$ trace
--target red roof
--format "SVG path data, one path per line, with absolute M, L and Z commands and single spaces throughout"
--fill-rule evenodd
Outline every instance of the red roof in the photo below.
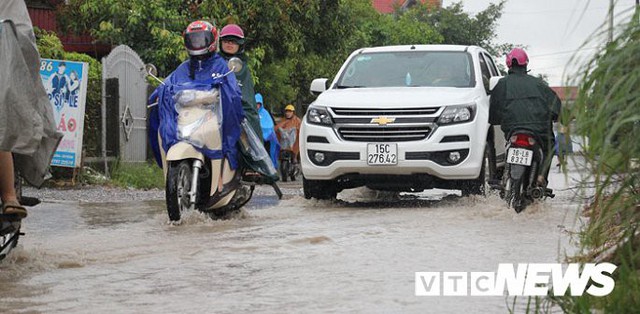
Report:
M 574 100 L 577 98 L 578 87 L 574 86 L 554 86 L 556 87 L 551 87 L 551 88 L 558 96 L 561 100 L 561 101 Z
M 393 13 L 395 8 L 403 5 L 406 0 L 372 0 L 372 4 L 375 9 L 379 12 L 385 14 Z M 436 7 L 441 7 L 443 1 L 439 0 L 420 0 L 423 2 L 428 2 L 431 6 Z
M 90 54 L 99 57 L 108 54 L 111 49 L 110 45 L 95 43 L 92 37 L 88 35 L 82 35 L 78 36 L 72 35 L 62 34 L 57 28 L 56 14 L 54 9 L 41 6 L 29 6 L 28 11 L 33 25 L 44 30 L 56 32 L 62 43 L 65 51 L 78 52 Z M 50 1 L 51 3 L 55 3 L 57 1 Z

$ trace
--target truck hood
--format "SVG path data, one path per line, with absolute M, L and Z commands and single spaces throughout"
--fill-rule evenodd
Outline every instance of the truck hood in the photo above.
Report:
M 436 88 L 426 87 L 395 87 L 393 88 L 361 88 L 339 89 L 331 89 L 324 92 L 319 96 L 313 104 L 315 105 L 336 108 L 418 108 L 439 107 L 444 105 L 467 104 L 476 100 L 477 96 L 477 90 L 473 88 L 444 88 L 440 87 Z

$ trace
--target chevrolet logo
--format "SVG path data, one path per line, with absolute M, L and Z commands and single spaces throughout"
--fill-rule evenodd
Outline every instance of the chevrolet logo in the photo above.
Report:
M 373 118 L 370 122 L 370 124 L 376 123 L 379 125 L 385 125 L 391 123 L 392 123 L 397 119 L 395 118 L 389 118 L 382 116 L 381 117 L 375 118 Z

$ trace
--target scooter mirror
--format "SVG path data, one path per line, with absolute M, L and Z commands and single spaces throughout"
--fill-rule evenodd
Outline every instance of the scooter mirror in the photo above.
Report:
M 243 66 L 243 62 L 240 58 L 236 57 L 232 57 L 228 62 L 228 66 L 230 70 L 236 73 L 240 72 L 242 70 Z
M 145 67 L 146 74 L 150 76 L 157 81 L 162 84 L 164 84 L 164 82 L 160 79 L 157 76 L 158 73 L 156 67 L 152 64 L 148 63 L 150 64 L 146 64 Z
M 152 64 L 150 63 L 145 65 L 145 72 L 150 75 L 152 76 L 156 76 L 158 75 L 157 68 Z

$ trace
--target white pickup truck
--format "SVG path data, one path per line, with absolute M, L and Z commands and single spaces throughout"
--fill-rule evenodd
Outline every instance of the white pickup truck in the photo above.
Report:
M 379 190 L 417 192 L 432 188 L 459 189 L 463 195 L 483 193 L 488 177 L 494 177 L 504 163 L 504 137 L 498 126 L 492 127 L 488 124 L 489 104 L 489 81 L 500 74 L 489 54 L 482 48 L 473 46 L 435 45 L 410 45 L 358 49 L 352 53 L 342 66 L 331 84 L 327 87 L 328 79 L 315 79 L 311 85 L 311 92 L 319 95 L 306 112 L 301 129 L 300 138 L 304 194 L 306 198 L 333 199 L 341 190 L 363 186 Z

